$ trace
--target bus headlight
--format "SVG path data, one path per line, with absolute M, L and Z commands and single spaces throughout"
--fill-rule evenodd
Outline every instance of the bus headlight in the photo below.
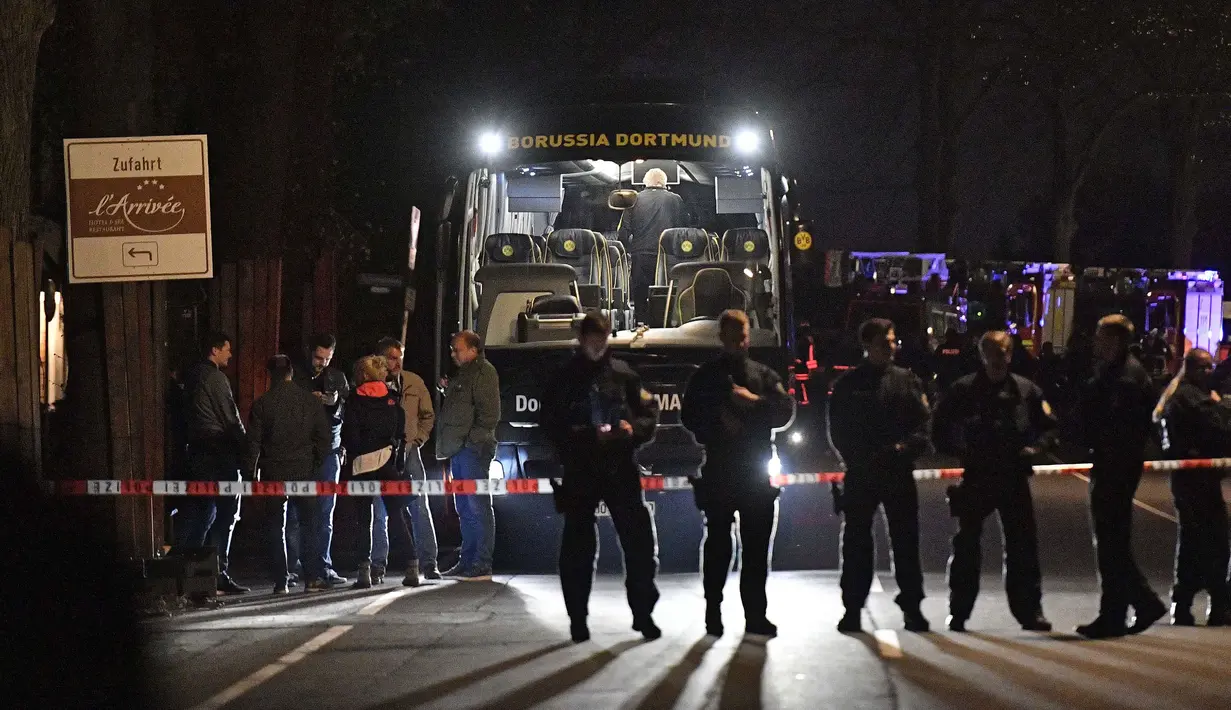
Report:
M 759 147 L 760 138 L 758 134 L 751 130 L 742 130 L 735 136 L 734 145 L 735 149 L 740 153 L 746 154 L 755 153 Z
M 782 465 L 780 459 L 775 451 L 767 464 L 767 472 L 769 476 L 776 476 L 781 474 Z
M 503 146 L 503 143 L 499 135 L 493 132 L 488 132 L 481 135 L 479 141 L 479 148 L 482 153 L 490 155 L 500 152 Z

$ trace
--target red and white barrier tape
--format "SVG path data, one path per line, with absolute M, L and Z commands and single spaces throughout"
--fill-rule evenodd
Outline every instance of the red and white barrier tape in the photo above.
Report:
M 345 483 L 233 481 L 217 482 L 189 481 L 111 480 L 53 481 L 54 492 L 61 495 L 117 496 L 316 496 L 331 495 L 358 496 L 419 494 L 436 496 L 489 494 L 493 495 L 552 494 L 551 478 L 533 479 L 505 479 L 402 481 L 350 481 Z M 1186 469 L 1231 468 L 1231 458 L 1147 461 L 1144 469 L 1164 471 Z M 774 486 L 815 485 L 843 481 L 844 472 L 780 474 L 769 477 Z M 641 479 L 643 491 L 669 491 L 691 488 L 685 476 L 648 476 Z M 1033 467 L 1035 475 L 1054 475 L 1087 472 L 1093 467 L 1090 463 L 1038 465 Z M 957 479 L 961 477 L 963 468 L 915 469 L 913 473 L 915 480 Z

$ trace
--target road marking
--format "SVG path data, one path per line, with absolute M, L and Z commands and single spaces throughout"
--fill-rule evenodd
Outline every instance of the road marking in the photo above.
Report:
M 354 626 L 347 625 L 343 626 L 333 626 L 279 659 L 244 678 L 193 708 L 191 710 L 218 710 L 282 672 L 292 665 L 300 661 L 350 631 Z
M 422 585 L 416 588 L 404 588 L 395 590 L 382 595 L 355 613 L 360 616 L 373 616 L 397 600 L 415 593 L 456 584 L 456 582 L 450 581 L 431 585 Z
M 1172 522 L 1178 524 L 1178 519 L 1174 516 L 1168 513 L 1134 498 L 1132 503 L 1140 508 Z M 1088 477 L 1079 473 L 1073 473 L 1072 475 L 1088 483 L 1091 481 Z
M 884 593 L 884 588 L 879 578 L 879 575 L 874 574 L 872 580 L 870 591 L 872 593 Z
M 878 645 L 878 649 L 882 658 L 891 659 L 903 658 L 904 654 L 902 650 L 900 640 L 896 631 L 889 629 L 876 629 L 873 633 Z

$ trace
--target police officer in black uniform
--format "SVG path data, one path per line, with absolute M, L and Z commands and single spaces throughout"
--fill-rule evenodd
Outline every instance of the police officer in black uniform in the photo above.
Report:
M 988 331 L 979 342 L 983 371 L 959 379 L 939 401 L 934 417 L 934 437 L 940 452 L 960 456 L 965 469 L 960 485 L 949 488 L 950 513 L 959 519 L 949 566 L 950 602 L 949 629 L 964 632 L 978 593 L 981 564 L 980 545 L 984 520 L 993 512 L 998 512 L 1004 537 L 1005 583 L 1011 612 L 1026 631 L 1050 631 L 1052 627 L 1041 611 L 1041 583 L 1036 530 L 1029 479 L 1032 474 L 1031 458 L 1056 444 L 1056 421 L 1039 387 L 1025 378 L 1009 372 L 1014 341 L 1005 331 Z
M 837 628 L 843 632 L 861 632 L 861 612 L 869 593 L 874 573 L 875 545 L 871 528 L 877 509 L 883 504 L 893 550 L 893 561 L 899 592 L 895 600 L 904 613 L 906 630 L 924 632 L 931 627 L 919 608 L 924 595 L 919 546 L 918 497 L 913 474 L 914 460 L 928 448 L 929 405 L 920 380 L 909 371 L 891 364 L 898 344 L 892 321 L 872 318 L 861 326 L 859 336 L 866 355 L 864 362 L 835 381 L 828 412 L 830 443 L 847 465 L 843 488 L 835 488 L 835 508 L 844 515 L 842 534 L 842 556 L 841 585 L 845 614 Z
M 1128 353 L 1135 339 L 1133 323 L 1123 315 L 1113 314 L 1099 320 L 1092 345 L 1097 362 L 1094 377 L 1085 381 L 1080 393 L 1077 422 L 1082 443 L 1092 454 L 1089 492 L 1091 513 L 1102 590 L 1099 615 L 1095 620 L 1076 629 L 1078 633 L 1090 638 L 1116 637 L 1143 630 L 1165 615 L 1166 607 L 1151 588 L 1134 560 L 1131 543 L 1133 499 L 1142 475 L 1147 441 L 1151 436 L 1151 411 L 1155 402 L 1154 389 L 1150 375 L 1138 360 Z M 1136 621 L 1130 629 L 1125 622 L 1130 605 L 1136 610 Z
M 554 443 L 563 467 L 563 480 L 553 483 L 557 510 L 565 516 L 559 563 L 561 582 L 573 640 L 580 643 L 591 638 L 586 621 L 597 552 L 596 510 L 601 500 L 609 509 L 623 551 L 628 602 L 634 616 L 633 628 L 649 640 L 662 636 L 651 615 L 659 596 L 654 580 L 658 567 L 656 533 L 642 494 L 639 469 L 634 459 L 634 451 L 653 437 L 657 422 L 657 405 L 652 395 L 641 387 L 640 378 L 628 364 L 611 358 L 607 343 L 612 328 L 607 318 L 592 312 L 581 323 L 578 352 L 553 379 L 544 399 L 542 421 L 546 432 Z
M 681 421 L 707 449 L 702 478 L 692 479 L 697 506 L 706 516 L 703 569 L 707 634 L 720 637 L 724 631 L 721 615 L 722 594 L 732 562 L 732 527 L 738 512 L 742 548 L 740 588 L 747 633 L 776 636 L 777 627 L 766 619 L 767 600 L 765 591 L 778 492 L 768 479 L 767 467 L 772 455 L 772 429 L 788 424 L 795 404 L 774 370 L 749 358 L 750 333 L 748 316 L 741 310 L 727 310 L 719 317 L 719 333 L 723 346 L 723 354 L 701 366 L 689 381 L 681 408 Z
M 1207 626 L 1231 626 L 1231 598 L 1226 577 L 1231 550 L 1229 546 L 1227 510 L 1221 487 L 1222 469 L 1194 468 L 1172 472 L 1171 487 L 1179 520 L 1175 567 L 1175 582 L 1172 593 L 1172 624 L 1189 627 L 1196 623 L 1190 608 L 1196 593 L 1203 589 L 1209 593 L 1210 603 Z M 1224 405 L 1221 396 L 1211 390 L 1209 379 L 1214 367 L 1212 355 L 1204 349 L 1194 348 L 1186 354 L 1182 371 L 1160 401 L 1159 410 L 1165 431 L 1165 449 L 1173 459 L 1224 457 L 1231 439 L 1231 410 Z

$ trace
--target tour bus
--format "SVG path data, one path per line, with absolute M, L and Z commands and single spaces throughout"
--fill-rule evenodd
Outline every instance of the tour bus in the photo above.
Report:
M 634 365 L 662 413 L 656 438 L 638 452 L 638 464 L 651 476 L 696 474 L 704 452 L 680 422 L 681 399 L 691 373 L 720 350 L 716 317 L 727 308 L 743 309 L 751 319 L 751 357 L 776 369 L 793 391 L 795 358 L 790 269 L 793 238 L 792 182 L 778 169 L 772 129 L 757 112 L 656 104 L 582 107 L 500 117 L 475 132 L 472 171 L 463 179 L 441 280 L 448 297 L 442 307 L 438 353 L 446 353 L 449 334 L 467 328 L 481 335 L 485 355 L 499 372 L 502 410 L 492 478 L 542 478 L 557 475 L 557 457 L 538 426 L 543 394 L 576 345 L 577 329 L 586 312 L 601 311 L 613 320 L 612 353 Z M 632 206 L 650 168 L 665 171 L 669 189 L 684 198 L 686 217 L 657 236 L 654 283 L 649 292 L 650 313 L 637 313 L 632 299 L 629 247 L 617 238 L 624 210 Z M 497 565 L 519 571 L 554 571 L 553 549 L 559 527 L 549 496 L 516 495 L 498 498 Z M 646 493 L 656 512 L 663 570 L 695 570 L 702 527 L 690 490 Z M 776 455 L 764 462 L 764 474 L 820 469 L 825 439 L 822 418 L 795 417 L 775 434 Z M 779 537 L 790 534 L 792 495 L 784 495 Z M 609 526 L 604 526 L 606 565 L 615 547 Z

